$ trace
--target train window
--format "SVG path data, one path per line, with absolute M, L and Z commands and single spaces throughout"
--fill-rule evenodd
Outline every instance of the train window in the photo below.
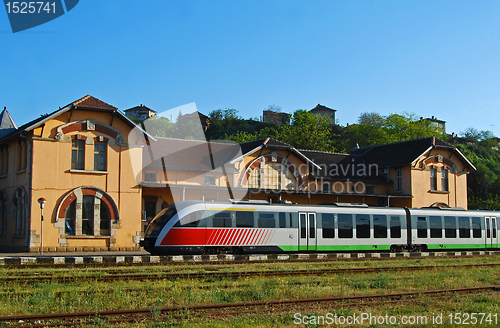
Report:
M 280 212 L 279 215 L 279 227 L 282 228 L 286 228 L 286 213 L 282 212 Z
M 445 238 L 456 238 L 457 234 L 456 233 L 457 225 L 456 221 L 456 217 L 454 217 L 446 216 L 445 218 L 444 216 L 445 230 Z
M 213 226 L 216 227 L 231 227 L 232 225 L 230 212 L 218 212 L 220 213 L 215 213 L 213 217 Z
M 472 224 L 473 234 L 473 238 L 481 238 L 481 218 L 479 217 L 472 217 Z
M 420 238 L 427 238 L 427 224 L 426 217 L 418 217 L 417 222 L 417 237 Z
M 338 237 L 341 238 L 353 238 L 353 222 L 352 215 L 350 214 L 339 214 L 338 217 Z
M 498 237 L 497 236 L 496 221 L 495 223 L 496 219 L 493 217 L 491 218 L 492 222 L 492 237 L 494 238 Z
M 248 211 L 237 211 L 235 212 L 236 218 L 236 227 L 246 227 L 250 228 L 254 227 L 254 212 Z
M 334 225 L 334 214 L 328 213 L 323 213 L 322 216 L 322 237 L 325 238 L 334 238 L 335 234 Z
M 306 228 L 306 214 L 304 213 L 300 213 L 300 238 L 306 238 L 307 231 Z
M 158 236 L 160 232 L 166 224 L 177 212 L 175 208 L 176 207 L 168 207 L 157 214 L 157 216 L 151 222 L 146 229 L 145 236 L 146 238 L 153 237 L 158 237 Z
M 274 217 L 274 213 L 259 213 L 258 223 L 258 227 L 261 228 L 275 228 L 276 226 L 275 218 Z
M 369 215 L 365 214 L 357 214 L 356 217 L 356 238 L 370 238 L 370 219 Z
M 288 213 L 289 217 L 290 225 L 291 228 L 298 228 L 298 213 Z
M 373 215 L 374 236 L 374 238 L 387 238 L 387 217 L 384 215 Z
M 316 230 L 315 225 L 315 214 L 310 213 L 309 216 L 309 225 L 310 233 L 309 237 L 311 238 L 315 238 L 315 234 Z
M 490 226 L 489 219 L 489 218 L 484 219 L 486 220 L 486 238 L 491 238 Z
M 401 238 L 401 222 L 400 217 L 396 216 L 392 216 L 390 220 L 390 237 L 393 238 Z
M 183 217 L 177 222 L 175 223 L 174 227 L 185 227 L 183 228 L 192 227 L 198 227 L 199 224 L 202 217 L 203 211 L 195 211 Z
M 471 230 L 470 222 L 470 218 L 468 217 L 460 217 L 458 218 L 459 228 L 459 237 L 462 238 L 470 238 L 470 228 Z
M 430 230 L 430 237 L 433 238 L 442 238 L 442 228 L 443 230 L 442 218 L 439 216 L 432 216 L 429 218 Z

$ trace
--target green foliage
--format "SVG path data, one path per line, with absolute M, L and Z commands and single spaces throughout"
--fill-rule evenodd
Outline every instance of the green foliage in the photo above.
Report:
M 475 166 L 477 170 L 469 173 L 467 178 L 468 186 L 468 197 L 469 209 L 495 209 L 500 210 L 500 159 L 499 142 L 490 131 L 479 131 L 473 128 L 469 128 L 460 134 L 462 136 L 455 141 L 455 145 L 471 162 Z
M 269 137 L 276 139 L 300 149 L 306 149 L 326 151 L 335 151 L 332 139 L 331 120 L 326 117 L 316 115 L 304 110 L 296 110 L 293 114 L 290 126 L 286 124 L 279 127 L 274 125 L 270 125 L 264 126 L 254 132 L 240 131 L 233 133 L 226 133 L 224 138 L 228 140 L 232 140 L 239 143 L 251 141 Z
M 439 132 L 437 128 L 433 126 L 426 120 L 419 119 L 416 114 L 407 112 L 400 114 L 391 114 L 385 117 L 377 113 L 364 113 L 359 116 L 358 123 L 347 127 L 344 134 L 349 143 L 344 146 L 350 151 L 358 143 L 361 147 L 365 147 L 374 145 L 391 143 L 434 136 L 446 140 L 447 137 Z
M 168 119 L 164 117 L 158 116 L 154 116 L 147 119 L 139 125 L 144 129 L 150 134 L 154 136 L 163 137 L 173 137 L 175 130 L 175 124 Z

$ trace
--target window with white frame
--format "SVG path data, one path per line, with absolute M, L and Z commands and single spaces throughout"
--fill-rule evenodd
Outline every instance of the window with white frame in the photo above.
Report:
M 400 167 L 396 169 L 396 190 L 401 191 L 402 189 L 402 178 L 403 180 L 402 173 L 402 167 L 401 169 Z
M 431 169 L 430 172 L 430 184 L 431 190 L 437 190 L 437 170 L 435 169 Z
M 14 211 L 16 222 L 16 235 L 26 235 L 28 230 L 28 201 L 26 192 L 24 188 L 21 187 L 16 190 L 14 197 Z
M 441 181 L 442 191 L 449 191 L 448 178 L 448 171 L 446 170 L 442 170 L 441 173 Z
M 106 171 L 107 165 L 107 143 L 103 142 L 95 142 L 94 145 L 94 170 L 97 171 Z
M 84 195 L 78 194 L 75 200 L 72 201 L 66 209 L 64 217 L 65 223 L 65 235 L 84 236 L 109 236 L 111 231 L 111 212 L 113 210 L 103 199 L 104 196 L 92 195 Z
M 204 175 L 204 184 L 206 185 L 215 186 L 216 184 L 216 177 L 213 175 Z
M 265 162 L 260 164 L 260 166 L 256 168 L 252 171 L 248 180 L 248 186 L 251 188 L 275 189 L 288 190 L 295 190 L 297 187 L 297 183 L 295 177 L 292 173 L 286 166 L 281 163 L 273 162 Z
M 73 141 L 72 139 L 71 158 L 71 169 L 80 170 L 84 170 L 85 147 L 85 140 L 74 139 Z

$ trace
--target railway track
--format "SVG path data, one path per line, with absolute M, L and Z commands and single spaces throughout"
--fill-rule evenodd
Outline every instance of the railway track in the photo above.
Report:
M 20 328 L 37 327 L 62 327 L 75 326 L 94 323 L 98 320 L 103 320 L 107 323 L 117 323 L 145 321 L 147 320 L 181 318 L 187 316 L 220 316 L 222 310 L 224 315 L 234 315 L 267 311 L 271 308 L 275 308 L 327 303 L 331 306 L 335 306 L 348 304 L 353 305 L 382 304 L 425 300 L 431 297 L 439 297 L 467 293 L 481 293 L 491 291 L 496 292 L 500 290 L 500 285 L 466 288 L 450 289 L 384 294 L 348 296 L 305 299 L 299 299 L 268 301 L 201 305 L 168 307 L 153 309 L 119 310 L 115 311 L 82 312 L 50 314 L 6 316 L 0 318 L 3 327 L 16 327 Z
M 472 255 L 464 255 L 456 256 L 456 252 L 439 252 L 434 255 L 423 255 L 417 256 L 412 253 L 385 253 L 381 255 L 389 255 L 393 254 L 397 256 L 391 257 L 387 256 L 373 257 L 366 256 L 358 257 L 356 253 L 351 254 L 347 257 L 330 257 L 330 256 L 314 258 L 288 258 L 284 259 L 272 258 L 277 254 L 270 254 L 271 259 L 247 260 L 227 260 L 218 258 L 215 260 L 194 260 L 172 261 L 146 262 L 117 262 L 85 263 L 58 263 L 10 264 L 2 264 L 0 268 L 11 269 L 52 268 L 92 268 L 115 267 L 141 267 L 145 266 L 180 265 L 192 265 L 197 266 L 211 264 L 240 264 L 244 265 L 248 264 L 265 263 L 292 263 L 325 262 L 346 262 L 351 261 L 355 262 L 364 261 L 382 261 L 405 260 L 411 260 L 435 258 L 442 259 L 459 258 L 495 257 L 500 256 L 500 252 L 489 252 L 494 254 Z
M 243 277 L 262 276 L 296 276 L 313 275 L 336 274 L 343 274 L 347 273 L 352 274 L 382 272 L 409 271 L 441 270 L 450 269 L 484 268 L 499 267 L 500 263 L 492 263 L 490 264 L 470 264 L 464 265 L 424 266 L 386 267 L 343 268 L 301 270 L 270 270 L 250 271 L 228 272 L 215 271 L 176 273 L 165 273 L 127 274 L 109 274 L 70 276 L 43 275 L 27 276 L 23 275 L 0 278 L 0 283 L 9 283 L 28 284 L 49 282 L 58 283 L 72 283 L 84 280 L 96 282 L 124 281 L 131 280 L 150 280 L 154 281 L 161 280 L 190 279 L 223 279 L 221 278 L 235 279 Z

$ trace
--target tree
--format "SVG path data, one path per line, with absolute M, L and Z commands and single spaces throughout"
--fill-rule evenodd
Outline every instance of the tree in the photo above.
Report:
M 281 126 L 278 132 L 281 141 L 288 143 L 297 148 L 302 149 L 326 151 L 335 151 L 331 137 L 331 131 L 330 126 L 332 122 L 330 118 L 325 116 L 317 115 L 305 110 L 297 110 L 293 113 L 291 125 L 285 125 Z
M 269 111 L 278 112 L 282 112 L 282 107 L 278 105 L 272 104 L 273 105 L 269 105 L 265 110 Z
M 140 126 L 144 128 L 148 133 L 154 136 L 163 137 L 173 137 L 175 130 L 175 124 L 169 121 L 169 119 L 164 117 L 158 116 L 153 116 L 141 122 Z
M 464 139 L 465 139 L 466 142 L 473 143 L 477 144 L 477 143 L 490 140 L 495 138 L 494 134 L 491 131 L 485 130 L 480 131 L 472 127 L 468 127 L 465 131 L 460 132 L 460 137 Z
M 228 109 L 218 109 L 210 112 L 209 116 L 210 124 L 206 132 L 207 140 L 211 140 L 220 139 L 227 134 L 233 134 L 239 131 L 245 131 L 248 129 L 248 125 L 238 114 L 238 110 L 230 108 Z
M 385 117 L 377 113 L 365 113 L 360 116 L 357 124 L 348 127 L 349 136 L 353 144 L 358 143 L 362 147 L 403 141 L 434 136 L 444 139 L 447 137 L 439 132 L 437 127 L 429 125 L 427 121 L 418 119 L 417 115 L 413 113 L 404 113 L 400 114 L 391 114 Z
M 232 134 L 226 134 L 224 138 L 238 142 L 246 142 L 270 137 L 291 145 L 297 148 L 304 149 L 327 151 L 335 151 L 331 137 L 331 122 L 330 118 L 316 115 L 304 110 L 298 110 L 293 113 L 292 125 L 283 125 L 279 127 L 273 126 L 267 126 L 253 133 L 240 131 Z

